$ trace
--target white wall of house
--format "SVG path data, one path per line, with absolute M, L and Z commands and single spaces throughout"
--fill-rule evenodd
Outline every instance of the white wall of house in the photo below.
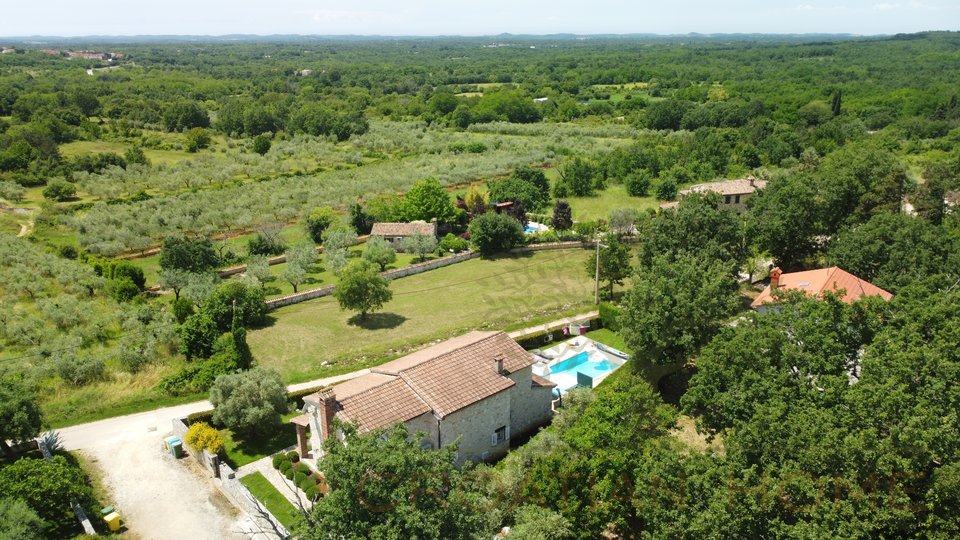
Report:
M 540 426 L 549 422 L 552 414 L 552 396 L 550 388 L 540 387 L 532 387 L 531 381 L 532 373 L 532 365 L 508 376 L 517 384 L 509 390 L 511 394 L 510 422 L 512 435 L 521 435 L 529 430 Z
M 509 431 L 510 421 L 511 397 L 509 388 L 451 414 L 440 420 L 441 440 L 443 447 L 452 443 L 462 434 L 458 450 L 459 455 L 458 459 L 461 464 L 466 460 L 477 461 L 484 459 L 484 453 L 488 460 L 505 454 L 509 448 L 509 439 L 495 445 L 491 444 L 493 435 L 498 428 L 506 426 Z

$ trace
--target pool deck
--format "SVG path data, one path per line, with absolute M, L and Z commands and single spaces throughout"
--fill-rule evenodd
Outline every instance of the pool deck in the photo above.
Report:
M 595 387 L 612 373 L 624 365 L 631 356 L 583 336 L 577 336 L 571 339 L 547 349 L 533 352 L 543 359 L 534 365 L 534 373 L 544 377 L 556 384 L 560 394 L 574 387 L 588 385 Z M 570 359 L 576 359 L 570 366 Z

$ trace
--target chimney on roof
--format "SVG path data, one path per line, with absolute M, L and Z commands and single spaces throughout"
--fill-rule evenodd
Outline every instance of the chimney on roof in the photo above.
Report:
M 771 290 L 777 289 L 780 285 L 780 278 L 782 274 L 782 270 L 778 267 L 774 267 L 770 273 L 770 286 Z
M 755 187 L 756 178 L 752 175 L 747 176 L 747 177 L 750 187 Z
M 494 362 L 495 372 L 498 374 L 502 374 L 504 371 L 504 358 L 501 354 L 494 357 Z
M 321 432 L 320 436 L 321 440 L 326 440 L 331 436 L 334 423 L 334 419 L 336 412 L 336 399 L 332 388 L 324 388 L 318 392 L 319 414 L 319 423 Z

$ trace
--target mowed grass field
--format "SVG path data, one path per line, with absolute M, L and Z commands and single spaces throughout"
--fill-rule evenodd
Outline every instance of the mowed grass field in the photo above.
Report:
M 473 330 L 493 330 L 511 326 L 521 319 L 569 311 L 576 307 L 589 308 L 592 302 L 593 282 L 584 270 L 584 262 L 591 254 L 590 250 L 575 249 L 540 252 L 488 260 L 477 259 L 393 281 L 391 287 L 394 297 L 381 312 L 371 315 L 364 326 L 358 325 L 353 312 L 341 311 L 336 299 L 328 297 L 281 308 L 270 313 L 271 325 L 248 333 L 248 340 L 257 364 L 278 369 L 287 382 L 302 381 L 370 366 L 430 341 L 452 337 Z

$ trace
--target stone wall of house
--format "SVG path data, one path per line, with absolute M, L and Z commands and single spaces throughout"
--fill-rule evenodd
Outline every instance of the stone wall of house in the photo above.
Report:
M 548 423 L 552 416 L 552 398 L 551 388 L 543 387 L 533 387 L 531 383 L 532 371 L 532 366 L 510 374 L 509 377 L 517 384 L 509 390 L 511 394 L 510 401 L 510 415 L 511 437 L 518 436 Z
M 436 449 L 438 442 L 438 429 L 437 420 L 432 412 L 428 412 L 405 422 L 405 424 L 411 434 L 423 433 L 423 438 L 422 442 L 425 444 L 429 443 L 430 448 Z
M 484 459 L 492 459 L 504 455 L 509 447 L 509 440 L 491 446 L 491 438 L 497 428 L 510 425 L 510 390 L 505 390 L 448 415 L 441 420 L 441 444 L 445 446 L 454 442 L 461 435 L 458 460 L 461 464 L 468 460 L 478 462 Z

